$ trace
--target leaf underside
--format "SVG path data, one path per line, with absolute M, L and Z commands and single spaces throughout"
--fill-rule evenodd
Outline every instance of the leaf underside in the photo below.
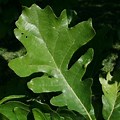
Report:
M 102 88 L 104 95 L 102 96 L 103 108 L 103 115 L 105 120 L 117 120 L 115 119 L 119 120 L 120 118 L 120 113 L 119 115 L 120 109 L 120 92 L 119 94 L 120 88 L 120 84 L 116 78 L 116 76 L 119 76 L 118 79 L 120 78 L 120 69 L 118 72 L 119 75 L 110 76 L 112 75 L 109 73 L 107 75 L 106 79 L 101 77 L 100 80 L 101 86 L 102 84 Z
M 23 11 L 21 15 L 16 23 L 17 28 L 15 30 L 15 35 L 18 40 L 23 44 L 27 51 L 27 54 L 21 57 L 17 58 L 13 60 L 9 63 L 10 68 L 14 70 L 16 74 L 22 77 L 28 76 L 36 72 L 42 72 L 45 74 L 41 77 L 37 77 L 32 79 L 28 84 L 28 88 L 32 90 L 32 91 L 36 93 L 61 91 L 62 93 L 60 95 L 56 96 L 51 99 L 51 103 L 56 106 L 66 106 L 70 109 L 78 112 L 83 115 L 87 119 L 94 119 L 92 107 L 91 102 L 91 86 L 92 82 L 89 78 L 89 80 L 82 81 L 82 78 L 86 70 L 87 66 L 91 61 L 93 56 L 93 49 L 88 49 L 88 51 L 77 60 L 69 70 L 68 65 L 70 61 L 71 57 L 72 57 L 76 50 L 88 42 L 94 37 L 95 33 L 93 27 L 92 29 L 92 25 L 91 18 L 87 21 L 82 22 L 71 28 L 68 28 L 68 21 L 65 9 L 61 14 L 60 17 L 56 17 L 53 12 L 49 6 L 44 9 L 39 8 L 38 6 L 34 4 L 29 8 L 26 7 Z

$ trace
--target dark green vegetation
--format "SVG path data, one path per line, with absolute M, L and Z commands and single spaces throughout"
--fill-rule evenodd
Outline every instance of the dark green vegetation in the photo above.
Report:
M 102 120 L 120 120 L 120 92 L 119 94 L 120 86 L 120 2 L 117 0 L 105 0 L 101 1 L 89 0 L 43 0 L 20 0 L 16 1 L 12 0 L 1 0 L 0 3 L 0 120 L 53 120 L 95 120 L 93 119 Z M 31 6 L 34 2 L 41 7 L 40 8 L 35 5 Z M 47 5 L 51 6 L 46 8 Z M 55 14 L 57 16 L 56 20 Z M 30 9 L 26 8 L 30 7 Z

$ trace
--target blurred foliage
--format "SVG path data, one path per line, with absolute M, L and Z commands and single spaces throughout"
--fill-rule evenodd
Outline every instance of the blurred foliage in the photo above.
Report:
M 34 76 L 39 76 L 39 73 L 29 76 L 31 77 L 25 78 L 20 78 L 11 70 L 10 69 L 7 64 L 10 59 L 23 55 L 27 51 L 23 50 L 23 45 L 16 39 L 14 35 L 15 21 L 17 20 L 21 13 L 24 8 L 23 6 L 31 6 L 34 2 L 38 5 L 43 8 L 48 5 L 50 5 L 58 17 L 63 9 L 67 9 L 68 15 L 71 14 L 75 17 L 74 18 L 70 23 L 70 27 L 78 23 L 78 22 L 92 18 L 93 22 L 93 25 L 96 31 L 96 36 L 87 44 L 81 48 L 76 52 L 71 60 L 70 65 L 72 65 L 79 57 L 80 56 L 85 53 L 88 47 L 90 47 L 94 49 L 94 58 L 92 62 L 89 66 L 85 75 L 84 78 L 87 78 L 88 76 L 93 78 L 93 84 L 92 88 L 93 92 L 93 102 L 96 107 L 97 105 L 96 115 L 98 119 L 99 120 L 103 119 L 101 113 L 102 104 L 100 104 L 101 102 L 101 97 L 102 93 L 101 86 L 99 82 L 99 74 L 103 73 L 103 71 L 111 71 L 114 75 L 119 68 L 120 70 L 120 1 L 118 0 L 63 0 L 0 0 L 0 98 L 2 98 L 8 95 L 17 94 L 21 94 L 25 92 L 28 96 L 32 97 L 36 97 L 38 95 L 34 96 L 26 87 L 26 84 L 28 80 L 29 80 Z M 52 96 L 45 95 L 48 99 Z M 21 88 L 22 85 L 22 90 Z

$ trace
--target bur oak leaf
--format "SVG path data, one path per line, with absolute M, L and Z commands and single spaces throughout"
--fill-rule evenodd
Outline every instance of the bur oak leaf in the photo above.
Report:
M 68 21 L 65 9 L 58 18 L 49 6 L 43 9 L 34 4 L 29 8 L 25 7 L 22 13 L 16 23 L 17 27 L 14 32 L 17 39 L 23 44 L 26 49 L 27 53 L 23 56 L 12 60 L 9 64 L 10 68 L 14 70 L 16 74 L 21 77 L 25 77 L 37 72 L 42 72 L 45 74 L 42 76 L 33 78 L 28 84 L 28 88 L 32 90 L 35 93 L 54 92 L 61 91 L 61 94 L 52 98 L 50 102 L 56 106 L 67 106 L 69 110 L 74 110 L 78 112 L 83 115 L 86 119 L 90 120 L 94 120 L 94 113 L 91 102 L 91 87 L 92 83 L 91 79 L 85 80 L 81 80 L 86 70 L 87 66 L 91 61 L 93 57 L 93 49 L 89 48 L 87 52 L 83 55 L 68 69 L 69 63 L 74 53 L 81 47 L 91 40 L 95 36 L 95 32 L 93 28 L 91 19 L 79 23 L 73 27 L 70 28 L 68 27 L 69 21 Z

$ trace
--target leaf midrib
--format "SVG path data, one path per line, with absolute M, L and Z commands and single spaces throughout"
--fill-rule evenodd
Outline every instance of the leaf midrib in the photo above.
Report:
M 82 102 L 75 93 L 68 83 L 64 75 L 62 74 L 61 70 L 58 67 L 50 51 L 49 51 L 49 49 L 48 50 L 50 55 L 50 54 L 52 59 L 53 59 L 55 65 L 57 70 L 58 70 L 59 73 L 60 73 L 62 79 L 63 79 L 64 85 L 66 85 L 67 89 L 70 90 L 72 94 L 75 96 L 76 99 L 79 101 L 80 104 L 80 103 L 84 110 L 84 109 L 90 120 L 92 120 L 92 119 L 89 113 Z M 46 48 L 48 48 L 47 45 L 46 45 Z M 62 94 L 64 94 L 63 92 Z M 43 39 L 44 40 L 44 39 Z M 44 42 L 45 42 L 45 41 Z M 46 44 L 46 43 L 45 43 Z M 63 60 L 64 61 L 64 60 Z
M 44 38 L 41 33 L 39 29 L 39 33 L 40 33 L 41 37 L 45 43 L 46 47 L 48 49 L 50 55 L 51 55 L 51 57 L 53 60 L 56 67 L 56 68 L 60 74 L 63 79 L 63 81 L 65 84 L 67 88 L 70 88 L 68 90 L 71 90 L 71 92 L 79 102 L 85 111 L 84 109 L 90 120 L 92 120 L 91 116 L 90 115 L 86 108 L 85 108 L 84 104 L 82 102 L 78 97 L 68 83 L 67 80 L 65 79 L 65 76 L 64 77 L 61 71 L 58 67 L 50 51 L 49 50 L 45 41 L 43 38 Z M 63 62 L 62 62 L 60 66 L 62 65 Z M 56 42 L 57 43 L 57 41 L 58 39 L 57 39 Z M 64 58 L 63 61 L 64 61 L 65 57 Z M 73 43 L 74 44 L 75 41 Z M 62 94 L 64 94 L 63 92 Z M 55 49 L 56 47 L 54 48 Z M 71 46 L 72 47 L 72 45 Z M 67 54 L 67 52 L 66 53 Z M 56 44 L 55 44 L 56 45 Z M 69 51 L 69 50 L 68 50 Z M 61 68 L 61 67 L 60 67 Z
M 115 108 L 115 104 L 117 100 L 117 98 L 116 96 L 114 104 L 110 113 L 110 115 L 109 115 L 107 120 L 111 120 L 110 119 Z M 116 95 L 118 92 L 117 90 Z

